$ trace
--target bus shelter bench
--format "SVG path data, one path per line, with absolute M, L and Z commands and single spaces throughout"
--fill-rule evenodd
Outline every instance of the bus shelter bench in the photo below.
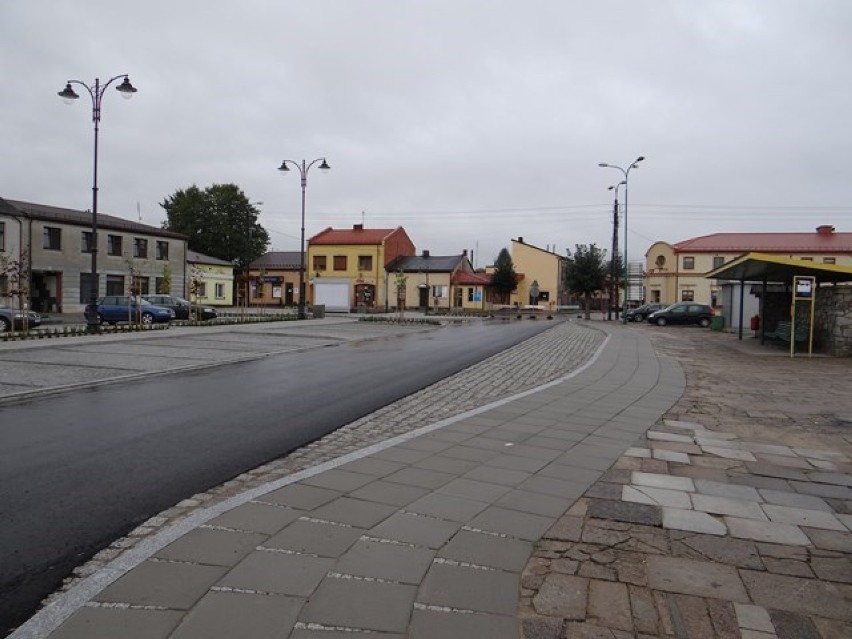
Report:
M 788 321 L 779 321 L 774 331 L 765 333 L 765 337 L 771 339 L 777 339 L 789 344 L 791 340 L 792 330 L 792 322 Z M 796 327 L 795 336 L 795 341 L 800 342 L 807 341 L 808 337 L 808 328 L 804 325 L 800 325 Z

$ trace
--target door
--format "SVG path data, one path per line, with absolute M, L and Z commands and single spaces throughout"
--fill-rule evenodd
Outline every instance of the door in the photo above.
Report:
M 426 286 L 418 289 L 419 293 L 419 307 L 424 311 L 428 309 L 428 302 L 429 290 Z

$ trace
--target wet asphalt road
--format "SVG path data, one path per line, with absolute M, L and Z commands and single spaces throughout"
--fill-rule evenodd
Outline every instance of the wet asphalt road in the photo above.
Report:
M 142 522 L 186 498 L 287 453 L 381 407 L 486 358 L 554 325 L 550 322 L 496 322 L 444 328 L 426 333 L 344 344 L 332 347 L 272 356 L 265 359 L 75 391 L 0 407 L 0 582 L 0 628 L 4 635 L 34 612 L 42 598 L 54 590 L 71 570 Z

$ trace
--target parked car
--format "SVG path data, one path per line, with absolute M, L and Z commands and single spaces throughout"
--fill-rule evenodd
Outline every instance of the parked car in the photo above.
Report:
M 703 327 L 708 327 L 714 314 L 713 310 L 709 305 L 686 302 L 677 303 L 652 313 L 648 317 L 648 322 L 659 326 L 663 326 L 669 324 L 697 324 Z
M 34 328 L 40 326 L 41 322 L 41 316 L 37 313 L 33 311 L 27 311 L 11 308 L 4 304 L 0 304 L 0 332 L 5 332 L 13 330 L 23 330 L 25 323 L 28 328 Z
M 98 322 L 113 325 L 119 322 L 135 321 L 135 318 L 140 317 L 142 324 L 148 325 L 158 322 L 169 322 L 175 318 L 175 312 L 171 309 L 155 305 L 142 298 L 137 298 L 126 296 L 106 296 L 98 300 L 97 312 Z
M 184 320 L 189 319 L 191 303 L 188 300 L 175 296 L 160 294 L 143 296 L 145 299 L 155 305 L 170 308 L 175 312 L 175 318 L 179 320 Z M 218 315 L 217 310 L 212 307 L 204 305 L 192 306 L 192 314 L 196 319 L 203 320 L 215 319 Z
M 628 321 L 641 322 L 645 320 L 652 312 L 666 308 L 666 304 L 656 303 L 650 303 L 638 307 L 634 309 L 628 309 L 625 313 L 626 318 Z

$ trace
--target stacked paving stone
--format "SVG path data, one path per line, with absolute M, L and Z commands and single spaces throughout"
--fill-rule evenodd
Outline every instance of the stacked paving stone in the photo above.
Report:
M 660 427 L 647 433 L 640 445 L 632 448 L 575 504 L 541 540 L 525 570 L 520 613 L 526 639 L 552 637 L 684 637 L 833 639 L 852 636 L 852 462 L 841 452 L 741 440 L 734 434 L 709 430 L 700 424 L 666 419 Z

